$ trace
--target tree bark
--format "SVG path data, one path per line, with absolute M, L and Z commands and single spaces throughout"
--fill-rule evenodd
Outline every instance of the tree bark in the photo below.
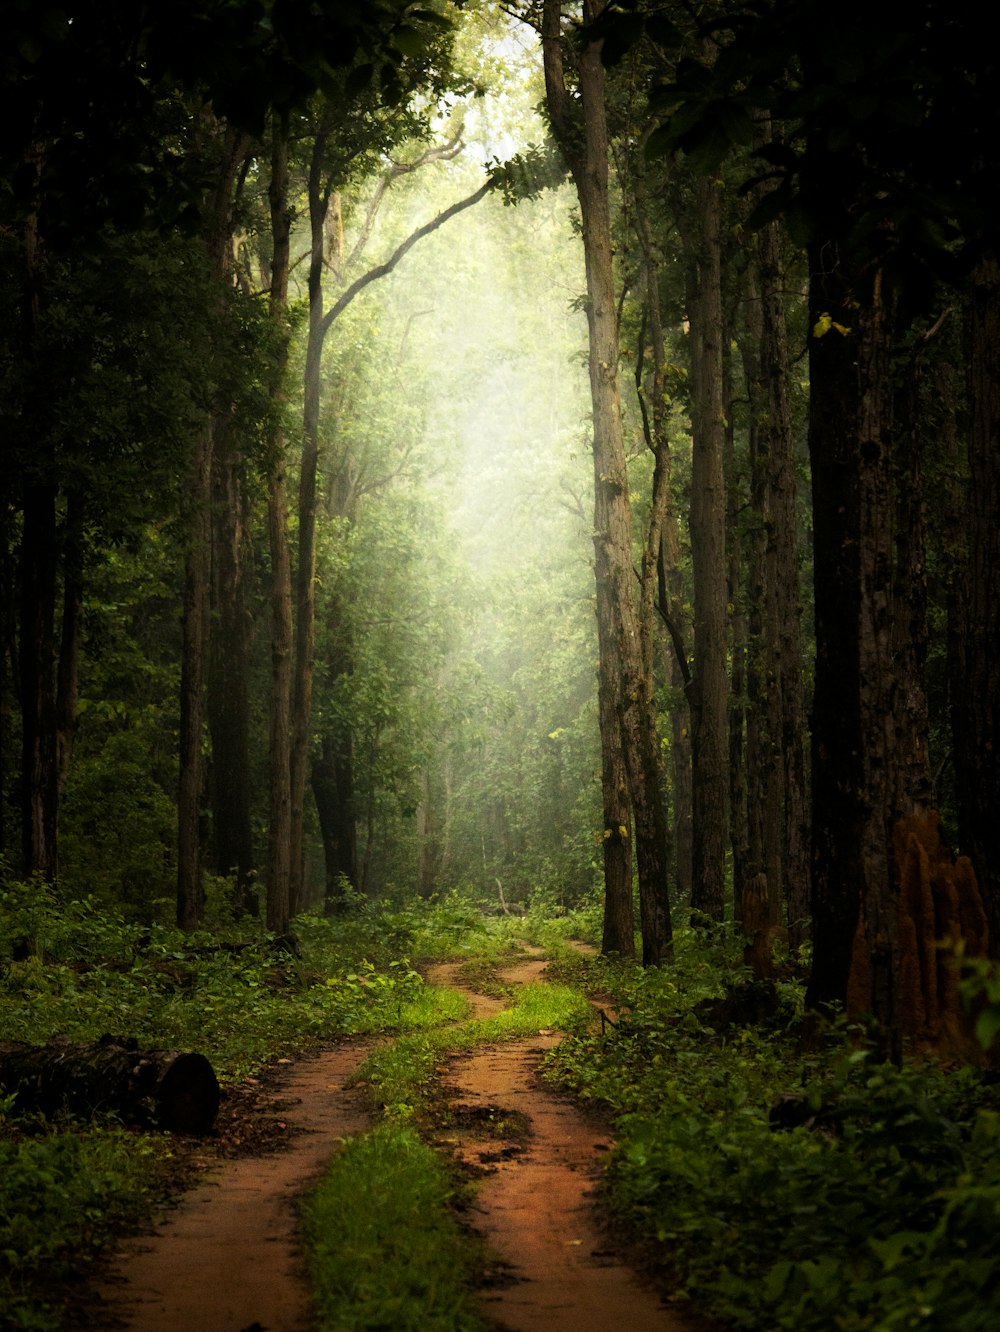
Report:
M 268 489 L 268 530 L 271 565 L 271 613 L 272 659 L 269 729 L 269 821 L 266 918 L 268 929 L 279 935 L 287 934 L 290 916 L 291 816 L 291 760 L 290 737 L 292 663 L 292 593 L 286 482 L 286 438 L 279 418 L 272 437 L 272 461 Z M 288 128 L 284 120 L 276 119 L 273 126 L 269 201 L 273 251 L 271 267 L 270 314 L 275 326 L 276 355 L 272 393 L 280 412 L 284 402 L 284 380 L 288 358 L 287 313 L 291 216 L 288 201 Z
M 748 612 L 749 589 L 745 588 L 742 516 L 745 500 L 745 484 L 736 458 L 735 437 L 731 415 L 727 409 L 723 465 L 725 487 L 727 588 L 731 673 L 728 707 L 729 827 L 732 870 L 733 920 L 742 922 L 744 890 L 748 877 L 758 872 L 750 862 L 751 843 L 750 826 L 762 812 L 755 802 L 748 771 L 754 722 L 759 716 L 748 690 L 749 632 L 751 616 Z M 751 566 L 749 585 L 753 578 L 753 552 L 748 561 Z M 731 396 L 727 384 L 725 395 L 727 403 Z
M 869 1011 L 879 1025 L 884 1055 L 899 1058 L 905 1015 L 900 1012 L 900 938 L 898 869 L 893 860 L 893 833 L 901 818 L 925 807 L 930 787 L 926 766 L 926 729 L 915 719 L 926 710 L 903 692 L 924 689 L 905 664 L 913 659 L 912 625 L 896 600 L 897 453 L 894 441 L 893 354 L 896 306 L 878 268 L 859 273 L 838 269 L 826 252 L 812 301 L 810 449 L 813 459 L 816 578 L 817 663 L 814 711 L 814 961 L 807 1002 L 845 1001 L 850 1012 Z
M 56 681 L 56 709 L 58 792 L 60 802 L 69 770 L 79 722 L 77 713 L 79 664 L 83 594 L 84 501 L 80 490 L 74 489 L 69 493 L 63 535 L 62 567 L 63 571 L 62 608 Z
M 784 298 L 783 230 L 776 220 L 761 229 L 759 256 L 761 315 L 761 366 L 766 402 L 768 477 L 766 502 L 770 527 L 768 568 L 772 571 L 773 593 L 765 599 L 767 618 L 765 629 L 780 697 L 777 708 L 770 710 L 773 742 L 780 752 L 782 811 L 780 818 L 779 858 L 790 945 L 797 946 L 807 937 L 809 908 L 809 844 L 808 789 L 805 755 L 806 727 L 801 636 L 801 592 L 799 578 L 799 532 L 793 431 L 788 389 L 791 376 Z
M 24 872 L 53 880 L 57 872 L 57 819 L 59 778 L 54 670 L 55 607 L 57 591 L 57 486 L 41 483 L 29 486 L 24 497 L 20 559 L 21 590 L 19 664 L 22 722 L 22 855 Z
M 205 689 L 208 660 L 211 575 L 211 510 L 213 465 L 216 430 L 226 408 L 218 401 L 209 410 L 194 442 L 186 489 L 188 532 L 183 591 L 178 810 L 177 924 L 186 931 L 195 928 L 202 918 L 204 906 L 200 837 L 200 814 L 204 775 L 203 751 L 205 712 Z M 232 255 L 232 215 L 234 183 L 249 142 L 239 131 L 221 129 L 206 112 L 213 133 L 219 135 L 219 162 L 205 233 L 209 280 L 216 285 L 221 298 Z
M 701 230 L 698 256 L 690 274 L 692 459 L 691 537 L 694 586 L 694 676 L 691 688 L 692 716 L 692 907 L 718 922 L 724 919 L 725 858 L 728 816 L 727 635 L 726 614 L 725 508 L 723 458 L 725 429 L 723 395 L 723 324 L 721 290 L 721 188 L 711 180 L 700 180 L 695 190 Z
M 599 651 L 598 676 L 598 700 L 602 782 L 604 898 L 602 949 L 604 955 L 616 954 L 628 959 L 635 957 L 635 939 L 631 813 L 627 774 L 618 707 L 618 682 L 612 673 L 612 664 L 606 651 Z M 608 596 L 607 583 L 599 582 L 597 589 L 599 623 L 611 620 L 611 608 L 600 603 Z
M 252 621 L 247 601 L 247 567 L 251 559 L 248 536 L 249 515 L 243 476 L 244 461 L 229 424 L 221 429 L 214 457 L 212 570 L 215 632 L 212 637 L 208 678 L 207 711 L 211 741 L 210 791 L 214 872 L 233 879 L 233 905 L 237 914 L 259 913 L 252 880 L 256 867 L 253 847 L 250 780 L 250 706 L 248 674 L 252 644 Z
M 997 650 L 1000 643 L 1000 378 L 1000 264 L 995 253 L 987 251 L 972 274 L 969 310 L 969 392 L 972 410 L 969 444 L 968 562 L 965 580 L 958 655 L 961 677 L 953 711 L 962 849 L 972 859 L 989 922 L 991 954 L 1000 957 L 1000 823 L 995 802 L 1000 785 L 1000 669 Z
M 809 446 L 812 473 L 814 581 L 816 650 L 812 740 L 812 909 L 814 952 L 807 997 L 810 1008 L 830 1002 L 844 1003 L 861 903 L 862 771 L 860 761 L 860 663 L 858 654 L 860 566 L 859 494 L 856 470 L 858 403 L 856 368 L 856 311 L 851 290 L 821 242 L 810 247 L 809 366 L 810 379 Z
M 326 220 L 331 188 L 323 179 L 323 161 L 329 130 L 321 126 L 314 139 L 308 182 L 310 237 L 308 284 L 308 327 L 304 376 L 303 440 L 298 497 L 298 551 L 295 580 L 295 634 L 291 737 L 291 859 L 290 908 L 293 915 L 301 907 L 303 894 L 305 796 L 308 776 L 315 644 L 316 521 L 318 468 L 320 451 L 319 426 L 321 396 L 321 365 L 326 326 L 324 321 L 322 277 L 325 253 Z
M 196 1052 L 142 1050 L 105 1038 L 89 1045 L 57 1041 L 42 1047 L 16 1042 L 0 1042 L 0 1085 L 13 1094 L 18 1110 L 40 1112 L 50 1118 L 64 1109 L 76 1114 L 113 1113 L 125 1122 L 184 1134 L 207 1134 L 215 1121 L 220 1101 L 220 1087 L 208 1058 Z
M 338 726 L 334 732 L 328 731 L 322 736 L 320 750 L 312 765 L 312 781 L 324 850 L 326 886 L 325 907 L 327 914 L 336 914 L 342 907 L 344 882 L 358 888 L 357 837 L 353 766 L 353 736 L 348 726 Z
M 634 820 L 644 965 L 656 965 L 670 958 L 672 941 L 667 881 L 668 830 L 659 782 L 659 752 L 651 674 L 644 670 L 641 628 L 634 595 L 629 494 L 618 378 L 619 349 L 608 187 L 608 138 L 600 41 L 584 40 L 577 62 L 582 125 L 576 122 L 574 108 L 565 86 L 559 0 L 546 0 L 543 13 L 543 48 L 547 102 L 556 137 L 573 174 L 581 210 L 588 297 L 589 361 L 592 406 L 595 489 L 595 572 L 598 588 L 598 627 L 601 658 L 618 684 L 617 702 Z M 588 21 L 596 15 L 588 4 L 583 15 Z
M 749 706 L 747 735 L 751 817 L 750 872 L 767 874 L 770 924 L 779 924 L 781 911 L 786 908 L 790 943 L 796 947 L 806 937 L 809 907 L 808 832 L 804 747 L 805 725 L 802 678 L 796 489 L 792 424 L 788 397 L 789 363 L 783 292 L 782 229 L 776 220 L 761 228 L 747 270 L 747 325 L 744 358 L 750 401 L 751 501 Z

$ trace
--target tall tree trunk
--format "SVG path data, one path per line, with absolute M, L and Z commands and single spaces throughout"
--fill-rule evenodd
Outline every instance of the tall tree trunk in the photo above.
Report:
M 324 319 L 322 283 L 330 189 L 323 179 L 323 159 L 329 131 L 321 127 L 314 140 L 308 184 L 308 196 L 311 242 L 308 282 L 309 313 L 304 380 L 303 440 L 298 499 L 298 554 L 295 583 L 295 637 L 291 753 L 291 913 L 301 907 L 303 895 L 305 797 L 309 772 L 315 640 L 316 524 L 322 355 L 326 326 Z
M 21 717 L 21 819 L 22 867 L 25 875 L 37 873 L 49 881 L 57 874 L 57 821 L 59 782 L 56 699 L 53 661 L 57 588 L 57 514 L 58 484 L 42 476 L 28 483 L 24 497 L 20 550 L 20 584 L 18 665 Z M 37 360 L 43 262 L 37 212 L 30 211 L 24 225 L 24 284 L 21 303 L 21 320 L 28 361 Z M 33 152 L 28 163 L 36 181 L 42 170 L 42 151 Z
M 221 430 L 215 449 L 212 559 L 214 623 L 208 680 L 207 708 L 212 754 L 210 777 L 213 858 L 216 874 L 233 877 L 233 906 L 238 914 L 259 912 L 252 886 L 255 866 L 252 832 L 250 780 L 250 707 L 248 674 L 252 640 L 252 623 L 247 601 L 248 530 L 249 518 L 243 475 L 244 463 L 229 422 Z
M 677 515 L 672 505 L 668 510 L 662 536 L 659 561 L 659 598 L 661 617 L 667 625 L 671 641 L 667 654 L 667 679 L 675 694 L 683 692 L 684 704 L 673 709 L 671 715 L 671 783 L 674 813 L 673 841 L 674 857 L 673 871 L 678 901 L 691 904 L 693 834 L 692 823 L 692 782 L 690 689 L 691 680 L 684 635 L 679 619 L 685 599 L 683 574 L 680 563 L 680 545 Z
M 789 363 L 783 292 L 782 233 L 780 223 L 772 221 L 760 230 L 748 267 L 746 308 L 749 337 L 745 340 L 744 357 L 750 400 L 751 479 L 750 638 L 748 740 L 748 776 L 751 792 L 751 874 L 766 873 L 770 922 L 777 924 L 783 904 L 787 907 L 790 943 L 802 943 L 808 926 L 809 881 L 804 745 L 805 724 L 802 679 L 796 490 L 792 427 L 788 396 Z
M 599 652 L 598 679 L 599 728 L 601 741 L 603 834 L 604 899 L 602 953 L 631 958 L 635 956 L 635 940 L 631 814 L 627 774 L 618 707 L 618 683 L 613 675 L 607 653 Z M 607 583 L 598 583 L 598 622 L 611 619 L 611 609 L 599 603 L 608 596 Z
M 857 463 L 859 490 L 859 620 L 860 744 L 862 760 L 862 793 L 860 859 L 862 871 L 861 931 L 855 946 L 870 971 L 871 1010 L 892 1043 L 898 1038 L 897 989 L 899 954 L 898 896 L 893 873 L 891 831 L 897 817 L 904 812 L 905 791 L 900 788 L 900 778 L 906 770 L 907 727 L 896 730 L 899 672 L 894 658 L 893 543 L 895 511 L 893 481 L 891 355 L 893 320 L 878 271 L 874 275 L 870 300 L 863 301 L 857 313 L 859 392 Z
M 344 882 L 355 889 L 359 888 L 354 760 L 354 735 L 349 717 L 332 710 L 322 734 L 320 751 L 312 762 L 312 781 L 324 850 L 326 888 L 325 901 L 327 914 L 334 914 L 342 908 Z M 326 637 L 329 647 L 324 666 L 329 685 L 353 674 L 353 646 L 347 608 L 336 590 L 330 596 Z
M 419 846 L 418 857 L 417 890 L 420 897 L 427 900 L 436 892 L 439 858 L 437 838 L 438 822 L 436 815 L 430 770 L 423 768 L 421 775 L 421 796 L 416 812 L 417 834 Z
M 724 919 L 725 856 L 727 841 L 728 766 L 725 517 L 723 462 L 725 426 L 723 398 L 723 324 L 721 290 L 721 193 L 717 183 L 704 178 L 696 186 L 697 208 L 701 226 L 698 257 L 690 275 L 692 459 L 691 541 L 694 582 L 694 675 L 691 688 L 692 716 L 692 907 L 715 920 Z
M 216 431 L 226 407 L 219 401 L 212 406 L 194 442 L 186 489 L 188 532 L 183 591 L 178 810 L 177 923 L 183 930 L 195 929 L 202 917 L 204 905 L 200 837 L 200 809 L 204 777 L 203 748 L 205 713 L 205 687 L 208 662 L 211 572 L 211 513 L 213 465 Z M 232 258 L 232 210 L 235 179 L 248 145 L 241 132 L 221 129 L 206 112 L 211 132 L 219 137 L 219 164 L 205 232 L 209 280 L 217 286 L 221 308 L 223 289 Z
M 761 370 L 765 391 L 768 468 L 766 504 L 769 524 L 768 563 L 773 590 L 766 600 L 765 635 L 780 698 L 777 708 L 770 708 L 772 739 L 781 756 L 781 804 L 779 856 L 791 946 L 803 943 L 808 931 L 809 885 L 808 796 L 805 751 L 806 732 L 801 635 L 801 593 L 799 579 L 799 532 L 793 431 L 788 391 L 791 376 L 784 301 L 783 230 L 776 220 L 762 227 L 758 250 L 761 312 L 760 345 Z
M 820 242 L 810 247 L 809 366 L 810 385 L 809 446 L 812 473 L 814 582 L 816 651 L 812 741 L 812 909 L 814 952 L 806 1002 L 813 1007 L 829 1002 L 845 1003 L 853 944 L 861 907 L 861 855 L 860 664 L 858 652 L 860 568 L 859 496 L 856 469 L 859 406 L 856 365 L 856 334 L 849 331 L 857 322 L 851 289 Z
M 268 928 L 279 935 L 287 933 L 290 916 L 291 816 L 291 758 L 290 735 L 292 671 L 292 592 L 286 483 L 286 443 L 284 430 L 279 422 L 274 429 L 268 493 L 268 525 L 271 571 L 272 666 L 269 729 L 269 823 L 266 918 Z M 286 121 L 277 118 L 273 125 L 269 201 L 273 250 L 271 267 L 270 314 L 275 325 L 276 357 L 272 393 L 280 407 L 284 399 L 284 379 L 288 357 L 287 309 L 291 215 L 288 200 L 288 129 Z
M 747 592 L 744 586 L 742 523 L 744 487 L 736 459 L 735 436 L 731 416 L 727 413 L 724 450 L 724 469 L 726 508 L 727 593 L 731 667 L 731 688 L 729 692 L 728 760 L 729 772 L 730 847 L 732 860 L 733 916 L 735 921 L 742 922 L 744 889 L 748 875 L 756 872 L 750 864 L 750 822 L 752 813 L 757 813 L 749 788 L 748 764 L 755 712 L 752 698 L 748 698 L 748 629 Z
M 996 799 L 1000 784 L 1000 526 L 1000 263 L 995 253 L 987 251 L 972 274 L 969 319 L 969 391 L 972 411 L 969 438 L 968 560 L 964 588 L 959 655 L 961 677 L 953 711 L 962 849 L 972 858 L 986 909 L 993 957 L 1000 956 L 1000 820 L 997 816 Z
M 77 713 L 79 664 L 83 590 L 84 500 L 80 490 L 74 489 L 68 495 L 63 537 L 63 590 L 56 686 L 56 711 L 58 788 L 60 800 L 69 770 L 79 721 Z
M 644 669 L 641 628 L 634 595 L 629 497 L 618 375 L 619 350 L 608 193 L 608 139 L 600 42 L 584 41 L 577 64 L 583 126 L 576 124 L 564 81 L 560 0 L 546 0 L 543 16 L 543 49 L 548 107 L 556 136 L 572 171 L 580 204 L 588 295 L 589 361 L 594 437 L 595 510 L 595 577 L 608 590 L 598 593 L 599 650 L 618 686 L 618 706 L 634 820 L 644 965 L 656 965 L 670 957 L 672 942 L 666 878 L 668 831 L 659 778 L 659 752 L 651 674 Z M 596 17 L 593 7 L 585 5 L 585 19 Z M 604 622 L 602 611 L 610 612 L 610 622 Z
M 21 545 L 21 588 L 19 665 L 22 720 L 22 855 L 24 872 L 52 880 L 57 872 L 58 767 L 54 662 L 55 608 L 57 592 L 57 486 L 40 483 L 29 486 L 24 497 Z
M 655 677 L 654 652 L 654 618 L 657 610 L 672 639 L 667 661 L 667 677 L 670 683 L 684 688 L 684 702 L 671 708 L 674 828 L 668 840 L 667 875 L 674 874 L 682 901 L 686 901 L 690 890 L 690 721 L 687 694 L 687 665 L 679 629 L 674 618 L 681 603 L 678 581 L 681 577 L 677 514 L 671 499 L 671 463 L 666 375 L 667 354 L 660 307 L 660 257 L 652 235 L 645 175 L 641 160 L 633 166 L 634 222 L 643 257 L 645 288 L 643 331 L 637 353 L 635 380 L 646 442 L 654 456 L 654 472 L 640 580 L 640 614 L 643 668 L 651 682 Z M 644 380 L 645 336 L 648 332 L 651 367 Z M 670 584 L 674 594 L 671 608 Z
M 183 593 L 178 812 L 178 853 L 177 924 L 184 930 L 195 929 L 201 920 L 204 907 L 200 837 L 200 809 L 204 773 L 203 758 L 204 689 L 208 649 L 210 604 L 211 478 L 215 421 L 213 417 L 204 423 L 196 439 L 189 475 L 188 551 L 185 562 Z
M 866 274 L 839 271 L 824 252 L 822 276 L 816 277 L 812 304 L 810 449 L 813 459 L 817 648 L 814 718 L 814 962 L 807 1000 L 845 1000 L 851 1010 L 870 1010 L 880 1027 L 885 1053 L 899 1057 L 904 1017 L 900 1010 L 899 892 L 891 840 L 899 818 L 926 806 L 930 788 L 926 757 L 926 709 L 913 663 L 920 659 L 909 607 L 901 614 L 896 540 L 898 455 L 894 446 L 893 349 L 896 307 L 878 269 Z M 912 584 L 912 566 L 902 571 L 902 585 Z

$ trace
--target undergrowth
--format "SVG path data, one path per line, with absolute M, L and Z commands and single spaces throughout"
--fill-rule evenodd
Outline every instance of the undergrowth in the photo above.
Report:
M 598 1098 L 615 1112 L 618 1143 L 606 1177 L 606 1197 L 680 1295 L 735 1329 L 785 1329 L 807 1332 L 879 1332 L 913 1327 L 934 1332 L 983 1332 L 1000 1324 L 1000 1256 L 994 1239 L 1000 1215 L 1000 1102 L 992 1077 L 969 1069 L 947 1071 L 926 1061 L 897 1068 L 879 1063 L 858 1032 L 832 1027 L 821 1049 L 803 1055 L 798 1045 L 800 993 L 794 982 L 755 986 L 702 935 L 679 940 L 677 967 L 648 973 L 592 965 L 590 984 L 602 983 L 619 1009 L 618 1026 L 567 1040 L 549 1058 L 548 1077 L 586 1097 Z
M 736 957 L 705 931 L 681 934 L 675 964 L 651 971 L 570 951 L 568 938 L 594 935 L 594 914 L 489 918 L 459 898 L 361 908 L 343 920 L 299 918 L 300 957 L 240 924 L 184 936 L 165 926 L 140 926 L 89 901 L 66 902 L 46 885 L 9 883 L 0 895 L 0 1039 L 42 1041 L 58 1034 L 85 1041 L 109 1032 L 152 1046 L 197 1048 L 209 1055 L 222 1080 L 236 1081 L 276 1056 L 318 1041 L 366 1031 L 382 1038 L 361 1073 L 384 1115 L 380 1128 L 346 1147 L 307 1213 L 326 1328 L 478 1327 L 466 1296 L 477 1256 L 460 1242 L 454 1181 L 417 1133 L 433 1117 L 435 1076 L 445 1051 L 557 1027 L 570 1033 L 549 1059 L 547 1076 L 577 1095 L 602 1102 L 616 1118 L 617 1145 L 607 1170 L 604 1196 L 679 1296 L 736 1329 L 807 1332 L 985 1332 L 1000 1323 L 1000 1092 L 989 1074 L 910 1061 L 901 1068 L 880 1064 L 860 1032 L 834 1026 L 805 1054 L 800 1047 L 801 987 L 793 972 L 774 984 L 749 985 Z M 161 1190 L 170 1142 L 110 1123 L 46 1122 L 21 1114 L 0 1091 L 0 1326 L 47 1331 L 60 1327 L 59 1282 L 79 1277 L 110 1238 L 150 1211 Z M 523 987 L 510 1009 L 491 1019 L 470 1021 L 461 995 L 425 984 L 418 969 L 424 960 L 464 957 L 481 977 L 502 968 L 523 938 L 542 943 L 552 958 L 546 983 Z M 605 1010 L 600 1032 L 594 1026 L 584 993 Z M 407 1198 L 425 1200 L 416 1213 L 406 1213 Z

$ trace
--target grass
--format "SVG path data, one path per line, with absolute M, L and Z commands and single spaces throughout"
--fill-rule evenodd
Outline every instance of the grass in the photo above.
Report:
M 455 1332 L 483 1328 L 472 1293 L 482 1262 L 481 1247 L 454 1218 L 455 1191 L 441 1158 L 419 1138 L 419 1127 L 433 1122 L 433 1078 L 444 1052 L 531 1036 L 546 1028 L 582 1031 L 591 1015 L 590 1006 L 578 991 L 562 985 L 535 983 L 518 989 L 511 1007 L 489 1019 L 473 1019 L 447 1028 L 404 1034 L 376 1049 L 358 1072 L 358 1080 L 367 1083 L 384 1119 L 374 1131 L 346 1145 L 305 1209 L 305 1230 L 322 1329 L 433 1329 Z
M 439 1155 L 411 1127 L 386 1124 L 346 1144 L 303 1210 L 303 1231 L 309 1254 L 319 1325 L 323 1332 L 340 1332 L 383 1329 L 406 1332 L 480 1332 L 486 1325 L 478 1314 L 473 1292 L 480 1259 L 479 1249 L 454 1217 L 457 1189 Z
M 387 1117 L 396 1119 L 409 1117 L 420 1110 L 430 1093 L 433 1072 L 445 1051 L 468 1049 L 478 1044 L 525 1038 L 547 1029 L 581 1031 L 592 1017 L 591 1007 L 578 991 L 565 986 L 539 982 L 524 986 L 517 992 L 511 1007 L 493 1017 L 469 1020 L 458 1026 L 421 1033 L 404 1035 L 376 1049 L 358 1071 L 357 1080 L 368 1084 L 377 1103 Z

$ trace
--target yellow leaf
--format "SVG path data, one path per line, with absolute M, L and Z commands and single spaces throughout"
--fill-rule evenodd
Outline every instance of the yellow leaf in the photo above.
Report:
M 848 336 L 851 332 L 851 328 L 835 321 L 828 312 L 824 312 L 819 317 L 812 329 L 814 338 L 820 338 L 824 336 L 833 328 L 843 336 Z

